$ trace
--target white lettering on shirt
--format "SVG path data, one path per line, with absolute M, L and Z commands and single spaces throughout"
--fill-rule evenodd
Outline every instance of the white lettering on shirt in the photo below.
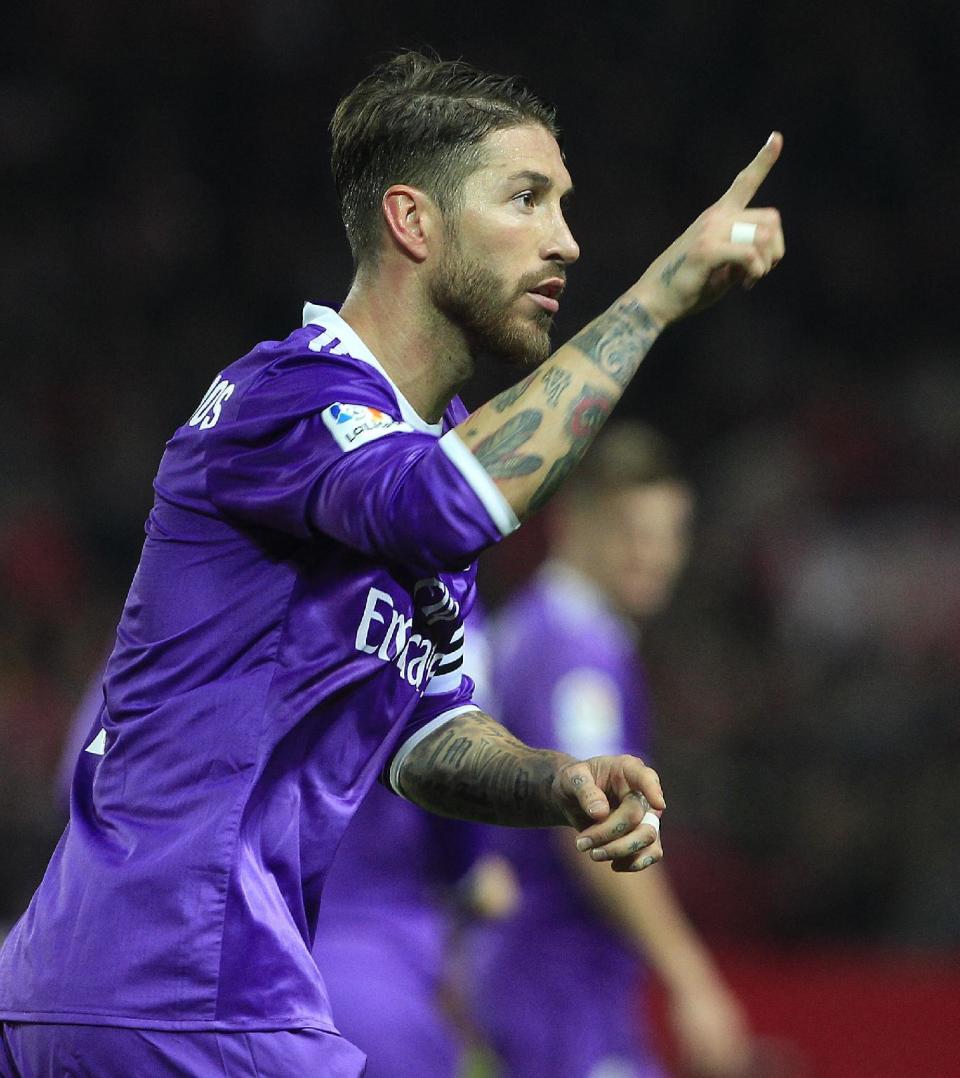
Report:
M 356 634 L 355 646 L 358 651 L 376 656 L 379 660 L 396 666 L 400 675 L 413 687 L 419 689 L 426 686 L 443 657 L 434 642 L 418 633 L 411 633 L 413 619 L 396 609 L 391 594 L 370 586 Z M 377 629 L 378 625 L 386 626 L 384 630 Z
M 412 623 L 412 619 L 406 618 L 394 608 L 391 612 L 391 622 L 383 641 L 378 651 L 378 656 L 385 661 L 390 661 L 389 646 L 395 635 L 396 641 L 395 655 L 405 648 Z
M 407 668 L 406 679 L 413 686 L 418 687 L 423 681 L 428 661 L 432 656 L 435 648 L 431 641 L 421 639 L 417 634 L 410 639 L 423 647 L 420 654 L 411 660 Z
M 188 421 L 188 425 L 192 427 L 197 426 L 203 431 L 214 426 L 220 418 L 222 405 L 233 393 L 236 386 L 218 375 L 208 389 L 196 410 Z
M 356 649 L 371 654 L 377 651 L 378 645 L 367 642 L 371 625 L 374 621 L 384 624 L 385 620 L 384 616 L 378 612 L 376 608 L 379 601 L 383 600 L 389 608 L 393 610 L 393 600 L 389 594 L 371 586 L 367 596 L 364 612 L 356 634 Z

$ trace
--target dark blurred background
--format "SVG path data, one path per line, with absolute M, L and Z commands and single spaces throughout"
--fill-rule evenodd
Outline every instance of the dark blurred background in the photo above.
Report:
M 960 947 L 960 497 L 960 373 L 957 316 L 959 147 L 952 93 L 960 19 L 954 3 L 801 2 L 502 4 L 336 4 L 302 0 L 171 0 L 163 4 L 37 0 L 7 12 L 0 42 L 0 337 L 4 378 L 0 417 L 0 924 L 16 919 L 64 823 L 53 785 L 68 718 L 116 622 L 139 548 L 164 439 L 188 416 L 217 371 L 261 339 L 282 337 L 298 324 L 302 300 L 338 301 L 349 286 L 350 262 L 329 179 L 327 121 L 339 97 L 394 48 L 425 45 L 494 70 L 521 73 L 558 106 L 577 195 L 569 218 L 582 248 L 557 329 L 561 340 L 604 307 L 720 192 L 776 126 L 786 134 L 785 152 L 757 201 L 782 209 L 789 256 L 771 279 L 666 334 L 629 390 L 621 410 L 651 421 L 675 439 L 700 496 L 696 553 L 677 600 L 646 635 L 659 715 L 658 763 L 669 790 L 674 876 L 696 920 L 713 939 L 790 954 L 918 955 L 942 969 Z M 541 537 L 535 524 L 485 558 L 485 594 L 494 608 L 536 563 Z M 464 395 L 475 406 L 513 377 L 492 367 Z

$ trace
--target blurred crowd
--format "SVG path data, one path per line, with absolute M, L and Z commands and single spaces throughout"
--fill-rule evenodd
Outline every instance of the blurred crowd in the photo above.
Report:
M 609 302 L 730 180 L 775 125 L 786 132 L 786 150 L 763 198 L 783 211 L 789 256 L 773 280 L 672 331 L 656 348 L 621 406 L 652 422 L 676 441 L 699 495 L 695 556 L 675 602 L 650 628 L 645 645 L 657 695 L 658 761 L 669 794 L 673 875 L 691 912 L 704 928 L 794 942 L 818 938 L 936 947 L 960 946 L 960 862 L 951 826 L 960 811 L 960 367 L 957 361 L 955 203 L 960 146 L 950 138 L 950 44 L 960 28 L 956 7 L 937 0 L 907 12 L 862 1 L 797 5 L 595 5 L 552 5 L 550 20 L 499 2 L 458 11 L 422 0 L 400 40 L 374 17 L 375 5 L 279 0 L 178 0 L 159 6 L 41 0 L 7 14 L 0 49 L 0 328 L 4 377 L 0 424 L 0 924 L 19 915 L 64 821 L 53 785 L 67 721 L 116 621 L 137 555 L 163 441 L 192 410 L 217 370 L 261 339 L 287 335 L 304 299 L 337 300 L 351 273 L 327 167 L 327 120 L 339 96 L 391 47 L 426 43 L 495 70 L 519 71 L 559 106 L 576 193 L 571 222 L 583 249 L 557 330 L 567 335 Z M 537 561 L 536 525 L 485 558 L 485 595 L 494 610 Z M 510 372 L 485 369 L 465 396 L 474 405 L 511 379 Z

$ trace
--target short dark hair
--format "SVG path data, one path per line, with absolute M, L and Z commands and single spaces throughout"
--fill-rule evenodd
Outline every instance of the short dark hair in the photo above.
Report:
M 610 422 L 601 430 L 594 442 L 568 478 L 561 492 L 575 503 L 590 503 L 595 497 L 633 487 L 668 482 L 686 483 L 673 447 L 665 437 L 651 427 L 639 421 L 628 419 L 618 419 Z
M 404 51 L 378 67 L 341 100 L 331 120 L 333 174 L 355 266 L 374 260 L 379 252 L 382 196 L 393 183 L 405 183 L 425 189 L 445 215 L 457 209 L 463 181 L 481 162 L 479 144 L 490 131 L 525 124 L 540 124 L 559 140 L 560 133 L 553 107 L 533 93 L 521 78 L 484 73 L 462 60 L 444 61 L 417 51 Z

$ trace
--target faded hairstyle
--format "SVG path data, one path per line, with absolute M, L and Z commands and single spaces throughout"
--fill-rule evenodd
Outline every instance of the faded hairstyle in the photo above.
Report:
M 521 78 L 484 73 L 461 60 L 445 61 L 410 50 L 397 55 L 368 74 L 339 104 L 331 120 L 333 174 L 355 267 L 376 261 L 380 246 L 382 197 L 391 185 L 402 182 L 425 190 L 447 218 L 459 208 L 463 180 L 483 162 L 479 144 L 491 131 L 524 124 L 538 123 L 560 139 L 554 108 L 533 94 Z

